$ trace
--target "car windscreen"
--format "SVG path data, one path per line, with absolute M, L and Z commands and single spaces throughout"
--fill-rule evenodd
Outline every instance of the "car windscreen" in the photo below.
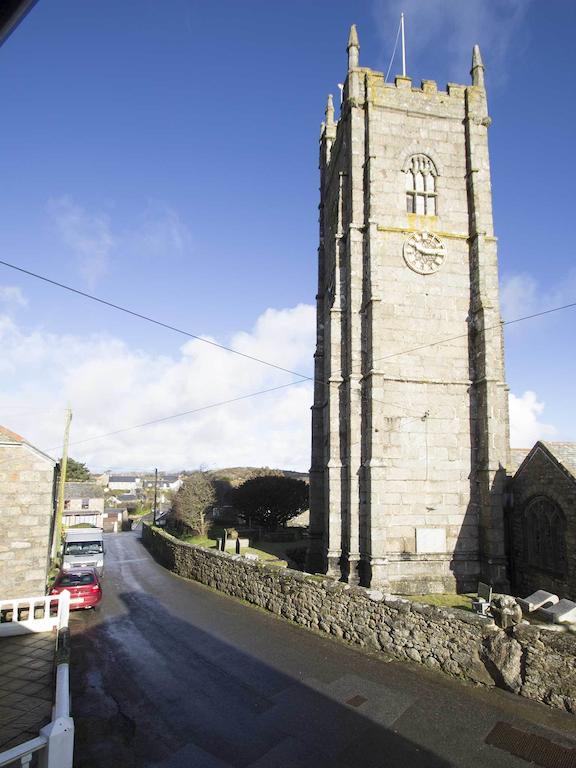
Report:
M 79 574 L 69 573 L 62 576 L 57 582 L 57 586 L 68 587 L 75 587 L 89 585 L 95 583 L 95 578 L 93 574 L 89 573 L 81 573 Z
M 71 542 L 66 542 L 64 554 L 67 555 L 77 555 L 81 556 L 86 555 L 92 555 L 101 554 L 103 551 L 103 546 L 102 541 L 93 541 L 83 542 L 69 541 Z

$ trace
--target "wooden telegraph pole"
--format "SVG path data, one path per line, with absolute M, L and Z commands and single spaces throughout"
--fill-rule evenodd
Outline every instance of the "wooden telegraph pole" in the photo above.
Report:
M 153 521 L 154 525 L 156 525 L 157 517 L 157 513 L 156 509 L 157 505 L 157 492 L 158 474 L 158 470 L 156 467 L 155 472 L 154 497 L 153 514 Z
M 69 406 L 66 411 L 64 436 L 63 447 L 60 470 L 58 497 L 56 515 L 56 521 L 54 537 L 53 550 L 54 557 L 57 557 L 60 551 L 61 543 L 61 535 L 64 504 L 65 484 L 67 470 L 68 452 L 70 426 L 72 418 L 72 412 Z

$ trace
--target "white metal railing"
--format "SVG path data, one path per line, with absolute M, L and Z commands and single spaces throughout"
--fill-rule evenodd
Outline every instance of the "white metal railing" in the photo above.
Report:
M 36 597 L 28 597 L 0 600 L 0 637 L 50 631 L 54 628 L 58 630 L 68 626 L 70 599 L 70 594 L 67 590 L 59 594 Z
M 43 736 L 39 736 L 13 748 L 0 753 L 0 768 L 4 766 L 9 766 L 12 764 L 18 764 L 23 768 L 28 768 L 35 753 L 45 748 L 48 742 L 47 738 Z
M 34 755 L 38 752 L 38 768 L 73 768 L 74 722 L 70 714 L 70 700 L 68 626 L 70 598 L 69 592 L 65 591 L 57 595 L 34 598 L 23 598 L 0 601 L 0 634 L 5 636 L 57 630 L 55 697 L 52 712 L 52 721 L 40 730 L 39 736 L 13 748 L 0 753 L 0 768 L 4 766 L 19 766 L 19 768 L 29 768 Z

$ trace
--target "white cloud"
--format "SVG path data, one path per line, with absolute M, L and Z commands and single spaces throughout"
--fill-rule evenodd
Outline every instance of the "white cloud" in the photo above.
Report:
M 195 340 L 186 341 L 172 357 L 129 348 L 121 339 L 95 334 L 87 337 L 51 334 L 41 329 L 25 332 L 11 316 L 0 315 L 0 423 L 25 436 L 36 445 L 58 456 L 62 437 L 64 409 L 69 401 L 73 410 L 71 455 L 94 468 L 189 468 L 201 466 L 263 465 L 306 470 L 309 464 L 312 387 L 309 382 L 105 438 L 83 443 L 84 439 L 285 384 L 295 377 Z M 315 310 L 308 304 L 288 309 L 267 309 L 257 320 L 251 332 L 239 331 L 228 341 L 232 347 L 249 355 L 274 362 L 288 369 L 305 373 L 311 371 L 315 338 Z M 538 439 L 557 439 L 557 427 L 541 419 L 546 405 L 530 389 L 521 395 L 510 394 L 511 442 L 514 447 L 530 447 Z
M 510 43 L 514 37 L 514 50 L 526 43 L 523 21 L 530 4 L 530 0 L 375 0 L 375 15 L 386 50 L 385 56 L 388 61 L 391 54 L 401 11 L 405 14 L 406 26 L 408 74 L 417 77 L 413 67 L 423 58 L 430 61 L 440 47 L 443 55 L 448 57 L 446 79 L 461 83 L 470 69 L 472 46 L 477 43 L 481 44 L 485 61 L 489 68 L 491 82 L 502 79 L 505 72 L 505 60 L 511 48 Z M 401 70 L 397 65 L 392 71 L 392 76 Z M 424 71 L 421 76 L 429 76 Z
M 531 314 L 541 308 L 541 299 L 538 292 L 538 288 L 536 280 L 529 273 L 519 273 L 517 274 L 507 275 L 503 277 L 500 289 L 500 297 L 502 316 L 504 320 L 509 321 Z
M 0 286 L 0 302 L 4 304 L 21 307 L 25 307 L 28 305 L 28 301 L 18 286 Z
M 521 396 L 517 396 L 511 393 L 509 397 L 511 438 L 511 446 L 519 448 L 531 448 L 537 440 L 552 440 L 558 437 L 558 430 L 551 424 L 544 423 L 539 419 L 545 408 L 545 403 L 539 401 L 535 392 L 528 390 Z
M 101 214 L 94 214 L 87 211 L 67 196 L 49 201 L 48 210 L 57 231 L 66 246 L 73 251 L 77 259 L 80 272 L 85 281 L 90 287 L 94 287 L 98 281 L 108 270 L 110 256 L 116 244 L 116 240 L 112 232 L 107 217 Z
M 502 275 L 500 289 L 500 299 L 502 316 L 505 321 L 509 321 L 552 309 L 575 302 L 576 293 L 576 269 L 570 269 L 551 285 L 544 286 L 529 273 L 515 273 Z M 564 323 L 569 322 L 569 317 L 566 313 L 574 310 L 567 310 L 539 318 L 536 322 L 540 324 L 554 320 Z M 517 334 L 521 332 L 532 333 L 535 325 L 528 321 L 524 323 L 510 325 L 506 330 Z
M 104 439 L 80 444 L 82 439 L 288 383 L 294 377 L 195 340 L 187 341 L 173 358 L 131 349 L 120 339 L 97 335 L 87 337 L 59 336 L 39 330 L 29 333 L 20 329 L 11 318 L 0 316 L 0 345 L 4 351 L 0 363 L 0 422 L 26 436 L 32 443 L 57 455 L 62 437 L 64 407 L 70 402 L 73 410 L 71 455 L 95 468 L 179 468 L 200 466 L 263 465 L 306 470 L 309 466 L 311 385 L 306 383 Z M 290 309 L 265 311 L 258 319 L 252 332 L 239 332 L 229 341 L 232 347 L 296 371 L 310 372 L 315 338 L 314 307 L 301 305 Z M 46 410 L 46 417 L 39 420 L 38 409 Z

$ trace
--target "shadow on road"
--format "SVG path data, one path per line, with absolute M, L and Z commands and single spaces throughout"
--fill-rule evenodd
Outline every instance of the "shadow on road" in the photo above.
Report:
M 128 768 L 132 766 L 161 766 L 165 768 L 334 768 L 400 766 L 415 768 L 440 768 L 451 764 L 394 732 L 391 725 L 409 705 L 391 690 L 389 697 L 377 697 L 367 688 L 357 689 L 344 669 L 340 680 L 321 682 L 323 677 L 299 679 L 269 665 L 187 621 L 175 617 L 154 597 L 142 591 L 128 591 L 118 595 L 126 609 L 123 614 L 84 626 L 84 616 L 80 617 L 73 637 L 72 688 L 76 735 L 75 768 Z

